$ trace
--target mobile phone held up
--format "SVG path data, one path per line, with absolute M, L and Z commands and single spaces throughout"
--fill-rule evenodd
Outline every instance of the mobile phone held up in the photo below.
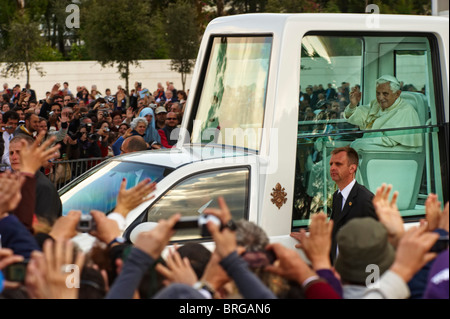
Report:
M 16 263 L 9 265 L 3 269 L 3 272 L 5 280 L 13 282 L 17 282 L 24 283 L 26 275 L 27 266 L 29 261 L 28 260 L 24 260 L 24 261 Z
M 447 235 L 445 236 L 440 236 L 440 237 L 433 246 L 430 251 L 433 252 L 439 253 L 449 248 L 449 236 Z
M 207 228 L 207 224 L 210 220 L 215 223 L 219 226 L 221 226 L 220 220 L 216 217 L 212 215 L 202 214 L 198 216 L 187 216 L 181 217 L 179 221 L 174 225 L 174 230 L 183 229 L 192 229 L 199 228 L 202 237 L 212 237 Z

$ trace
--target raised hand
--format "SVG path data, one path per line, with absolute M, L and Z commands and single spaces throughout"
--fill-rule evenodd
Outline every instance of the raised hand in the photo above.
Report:
M 230 254 L 237 249 L 236 235 L 234 230 L 226 227 L 221 231 L 219 226 L 210 221 L 209 221 L 207 225 L 208 229 L 212 236 L 216 244 L 216 251 L 221 258 L 224 258 Z M 230 211 L 223 197 L 218 197 L 218 201 L 220 209 L 208 208 L 204 210 L 204 213 L 213 215 L 219 218 L 222 225 L 227 225 L 232 218 Z
M 52 96 L 52 97 L 58 94 L 60 89 L 61 84 L 59 83 L 57 83 L 52 87 L 50 96 Z
M 60 120 L 61 123 L 65 123 L 69 122 L 70 118 L 69 120 L 69 117 L 68 117 L 66 112 L 62 112 L 59 120 Z
M 441 215 L 441 203 L 438 199 L 436 194 L 430 193 L 427 198 L 425 204 L 425 209 L 426 217 L 425 217 L 428 224 L 428 230 L 431 231 L 435 230 L 438 227 Z
M 198 280 L 197 276 L 189 261 L 188 257 L 181 258 L 181 257 L 177 250 L 170 250 L 168 255 L 165 259 L 167 267 L 158 262 L 156 269 L 159 273 L 165 277 L 164 284 L 168 285 L 172 283 L 183 283 L 191 286 L 195 284 Z
M 299 232 L 295 233 L 291 233 L 291 237 L 296 239 L 300 242 L 295 247 L 303 250 L 310 261 L 314 269 L 326 269 L 331 268 L 331 264 L 329 256 L 331 245 L 331 237 L 333 225 L 333 221 L 331 220 L 327 222 L 327 216 L 322 212 L 312 215 L 309 230 L 309 236 L 307 235 L 305 230 L 303 229 Z
M 85 254 L 81 252 L 74 253 L 73 245 L 71 241 L 62 241 L 58 240 L 54 242 L 51 240 L 45 240 L 43 247 L 43 252 L 34 251 L 31 255 L 30 262 L 27 269 L 27 273 L 25 283 L 28 292 L 31 298 L 46 299 L 77 299 L 81 272 L 84 264 Z
M 0 219 L 6 216 L 8 212 L 14 210 L 22 199 L 21 192 L 21 188 L 25 179 L 24 177 L 16 173 L 11 173 L 10 171 L 6 171 L 6 172 L 0 175 Z
M 444 209 L 442 212 L 438 226 L 438 228 L 446 230 L 448 233 L 449 229 L 449 203 L 448 200 L 444 207 Z
M 270 244 L 265 249 L 271 249 L 275 254 L 277 258 L 278 262 L 272 265 L 266 266 L 265 270 L 281 276 L 287 279 L 296 281 L 301 284 L 308 278 L 315 275 L 315 273 L 306 263 L 295 250 L 284 247 L 282 244 L 276 243 Z
M 168 243 L 171 237 L 175 232 L 173 229 L 173 227 L 177 221 L 181 218 L 181 214 L 175 214 L 167 220 L 160 220 L 155 228 L 149 231 L 141 232 L 138 236 L 134 244 L 136 248 L 137 248 L 148 254 L 150 256 L 155 260 L 159 257 L 161 253 Z
M 56 139 L 55 137 L 51 137 L 45 141 L 41 144 L 42 141 L 45 135 L 45 132 L 41 131 L 37 136 L 35 141 L 32 145 L 28 145 L 27 141 L 21 140 L 20 142 L 22 146 L 20 153 L 21 161 L 21 172 L 24 172 L 34 174 L 45 164 L 50 160 L 59 157 L 59 152 L 60 144 L 50 147 Z
M 391 200 L 389 202 L 389 195 L 392 189 L 392 185 L 387 185 L 383 183 L 377 190 L 375 195 L 372 201 L 377 215 L 379 220 L 386 228 L 388 232 L 389 239 L 391 243 L 394 247 L 398 244 L 398 240 L 403 236 L 405 230 L 404 229 L 403 220 L 399 211 L 397 207 L 396 203 L 398 196 L 398 192 L 394 192 Z
M 118 222 L 115 220 L 108 218 L 105 213 L 97 210 L 91 210 L 90 214 L 91 214 L 94 220 L 96 225 L 95 229 L 89 232 L 89 234 L 95 237 L 99 240 L 107 244 L 117 237 L 121 236 L 121 231 Z
M 78 232 L 77 233 L 76 227 L 80 219 L 82 212 L 78 210 L 70 210 L 66 216 L 62 216 L 57 219 L 52 228 L 49 234 L 52 238 L 59 240 L 68 240 L 76 236 Z
M 133 130 L 131 127 L 127 129 L 123 135 L 123 139 L 127 139 L 125 138 L 132 136 L 132 130 Z
M 396 252 L 396 256 L 393 264 L 390 269 L 398 274 L 405 282 L 409 282 L 410 280 L 423 266 L 436 257 L 437 253 L 430 252 L 430 249 L 439 238 L 439 234 L 427 231 L 427 225 L 425 224 L 418 227 L 411 228 L 404 234 L 399 243 Z
M 129 212 L 144 202 L 154 197 L 149 195 L 155 191 L 157 183 L 153 182 L 148 178 L 140 182 L 134 187 L 127 190 L 126 187 L 127 181 L 123 178 L 117 198 L 117 203 L 114 212 L 120 213 L 122 216 L 126 217 Z
M 361 99 L 362 95 L 360 90 L 359 87 L 356 86 L 352 88 L 350 94 L 350 103 L 352 107 L 354 107 L 358 105 Z

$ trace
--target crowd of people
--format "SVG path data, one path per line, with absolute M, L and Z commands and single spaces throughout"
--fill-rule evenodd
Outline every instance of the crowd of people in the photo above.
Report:
M 9 140 L 17 134 L 25 134 L 35 138 L 39 131 L 46 131 L 46 137 L 57 136 L 55 142 L 61 145 L 60 154 L 52 160 L 62 159 L 69 160 L 113 156 L 121 154 L 121 144 L 126 137 L 138 135 L 144 139 L 148 149 L 170 148 L 177 143 L 177 134 L 171 134 L 173 129 L 180 126 L 184 111 L 188 93 L 182 90 L 177 90 L 172 82 L 166 82 L 166 87 L 158 82 L 156 90 L 152 93 L 139 82 L 136 82 L 134 88 L 129 92 L 119 85 L 114 95 L 108 87 L 103 94 L 98 91 L 96 85 L 92 85 L 90 92 L 85 86 L 78 86 L 75 91 L 70 90 L 68 82 L 64 82 L 62 87 L 58 82 L 40 99 L 28 83 L 22 90 L 19 84 L 10 89 L 7 83 L 3 84 L 3 89 L 0 93 L 1 114 L 0 119 L 2 134 L 0 141 L 1 166 L 2 170 L 10 169 L 9 154 Z M 51 162 L 45 168 L 47 172 L 51 172 Z

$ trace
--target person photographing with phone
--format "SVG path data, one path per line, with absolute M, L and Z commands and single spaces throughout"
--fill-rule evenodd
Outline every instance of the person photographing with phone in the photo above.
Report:
M 14 136 L 15 131 L 17 128 L 20 118 L 19 114 L 14 111 L 8 111 L 3 114 L 3 118 L 2 135 L 4 143 L 4 150 L 2 154 L 1 163 L 3 167 L 0 171 L 3 170 L 11 169 L 9 158 L 9 143 Z

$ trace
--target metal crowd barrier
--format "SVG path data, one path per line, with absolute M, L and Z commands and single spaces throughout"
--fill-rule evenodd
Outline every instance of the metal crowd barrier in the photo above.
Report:
M 88 158 L 72 160 L 61 160 L 53 161 L 51 167 L 45 169 L 45 173 L 58 190 L 68 183 L 93 167 L 97 165 L 110 157 L 96 157 L 94 158 Z

